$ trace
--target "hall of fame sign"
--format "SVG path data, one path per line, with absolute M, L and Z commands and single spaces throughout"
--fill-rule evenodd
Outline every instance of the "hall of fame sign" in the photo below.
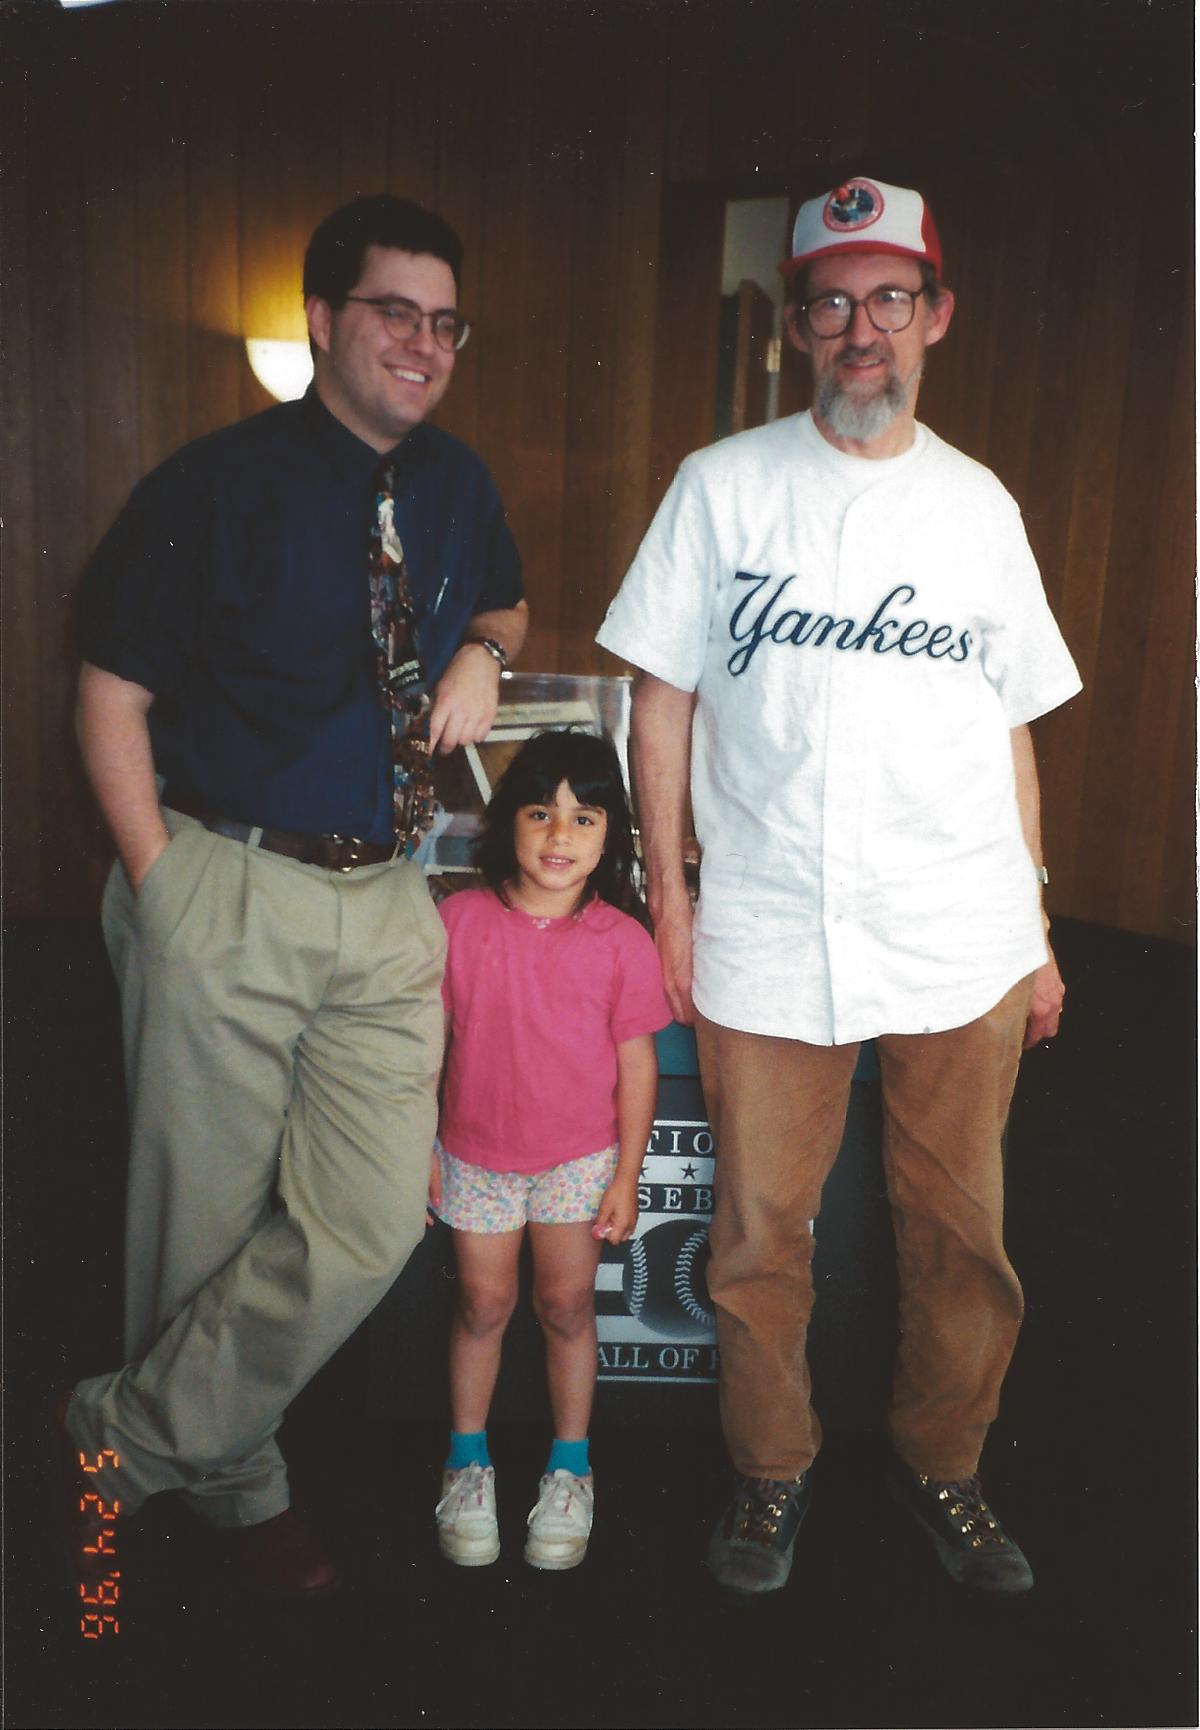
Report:
M 596 1283 L 599 1378 L 606 1381 L 702 1384 L 716 1382 L 717 1360 L 714 1317 L 707 1288 L 708 1232 L 713 1206 L 713 1138 L 706 1120 L 678 1117 L 655 1120 L 639 1182 L 639 1219 L 633 1236 L 621 1246 L 604 1246 Z

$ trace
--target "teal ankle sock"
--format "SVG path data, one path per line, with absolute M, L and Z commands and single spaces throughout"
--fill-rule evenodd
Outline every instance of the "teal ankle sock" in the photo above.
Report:
M 450 1435 L 450 1449 L 446 1464 L 447 1470 L 460 1470 L 474 1463 L 485 1468 L 492 1464 L 487 1443 L 487 1432 L 464 1433 L 451 1430 Z
M 555 1438 L 553 1442 L 546 1470 L 547 1474 L 552 1474 L 557 1470 L 564 1470 L 578 1477 L 586 1477 L 590 1473 L 588 1437 L 577 1441 L 565 1441 Z

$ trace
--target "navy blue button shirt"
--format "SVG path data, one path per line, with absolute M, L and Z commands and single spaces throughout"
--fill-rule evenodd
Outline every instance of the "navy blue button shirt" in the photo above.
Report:
M 377 693 L 369 612 L 368 541 L 379 455 L 328 413 L 311 387 L 307 396 L 190 443 L 142 481 L 89 563 L 80 600 L 83 658 L 155 693 L 149 723 L 157 771 L 228 818 L 308 834 L 340 833 L 383 842 L 392 836 L 388 720 Z M 522 597 L 520 563 L 497 492 L 483 462 L 464 444 L 429 425 L 418 425 L 396 449 L 395 516 L 419 620 L 418 642 L 432 688 L 476 612 L 514 606 Z

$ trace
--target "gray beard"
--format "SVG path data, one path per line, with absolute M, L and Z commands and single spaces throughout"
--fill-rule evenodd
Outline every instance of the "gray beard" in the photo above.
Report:
M 909 389 L 922 370 L 921 362 L 908 380 L 901 379 L 893 363 L 889 361 L 887 378 L 880 391 L 865 399 L 847 390 L 837 372 L 826 374 L 817 384 L 815 406 L 819 417 L 837 436 L 853 442 L 870 443 L 883 435 L 907 406 Z

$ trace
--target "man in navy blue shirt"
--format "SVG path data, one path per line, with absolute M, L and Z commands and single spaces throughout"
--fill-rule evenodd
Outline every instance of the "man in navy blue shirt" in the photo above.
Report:
M 84 580 L 78 728 L 85 765 L 120 854 L 105 891 L 104 928 L 122 996 L 131 1139 L 126 1246 L 126 1367 L 80 1383 L 59 1409 L 86 1548 L 100 1570 L 116 1505 L 125 1517 L 158 1490 L 177 1489 L 254 1586 L 295 1595 L 330 1590 L 337 1567 L 293 1508 L 275 1433 L 288 1403 L 386 1292 L 422 1234 L 441 1051 L 442 927 L 394 817 L 391 719 L 380 693 L 367 564 L 381 486 L 407 579 L 413 689 L 427 693 L 428 748 L 444 753 L 484 738 L 495 716 L 501 671 L 526 635 L 519 562 L 491 476 L 472 451 L 427 423 L 446 390 L 468 328 L 457 307 L 462 244 L 441 217 L 383 195 L 355 200 L 319 226 L 306 253 L 303 290 L 316 376 L 307 396 L 188 445 L 142 482 L 97 551 Z

